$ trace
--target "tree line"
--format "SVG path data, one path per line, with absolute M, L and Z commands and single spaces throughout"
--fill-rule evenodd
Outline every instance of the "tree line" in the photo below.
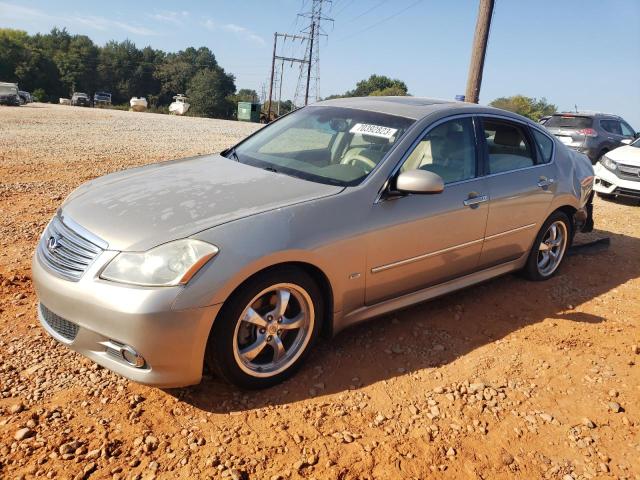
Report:
M 87 35 L 71 35 L 66 29 L 53 28 L 50 33 L 30 35 L 23 31 L 11 29 L 0 29 L 0 81 L 17 82 L 22 90 L 30 91 L 41 101 L 57 102 L 59 97 L 70 97 L 73 92 L 84 92 L 90 95 L 97 91 L 111 92 L 113 104 L 127 103 L 132 96 L 146 97 L 149 104 L 156 107 L 168 105 L 175 94 L 182 93 L 190 97 L 192 105 L 190 112 L 194 114 L 220 118 L 232 118 L 235 113 L 237 100 L 244 100 L 250 91 L 243 90 L 244 96 L 236 95 L 235 77 L 219 65 L 213 52 L 208 47 L 190 48 L 177 52 L 167 52 L 149 47 L 140 49 L 130 40 L 108 42 L 103 46 L 96 45 Z

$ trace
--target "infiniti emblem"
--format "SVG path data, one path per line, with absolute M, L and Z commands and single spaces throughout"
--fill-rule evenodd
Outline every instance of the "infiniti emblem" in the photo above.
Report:
M 59 238 L 55 236 L 50 236 L 48 240 L 47 241 L 47 249 L 51 252 L 52 252 L 60 246 L 59 242 Z

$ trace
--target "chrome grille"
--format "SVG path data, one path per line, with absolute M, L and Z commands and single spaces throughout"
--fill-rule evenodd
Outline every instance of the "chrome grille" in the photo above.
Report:
M 56 215 L 49 224 L 40 241 L 37 249 L 38 255 L 42 263 L 57 275 L 71 281 L 78 281 L 89 266 L 102 251 L 106 248 L 106 244 L 98 239 L 88 240 L 88 232 L 80 234 L 81 227 L 74 225 L 72 229 L 67 223 L 72 223 Z
M 640 181 L 640 167 L 629 165 L 622 164 L 618 164 L 618 176 L 622 178 L 631 180 Z
M 46 307 L 40 303 L 40 311 L 45 322 L 58 334 L 67 340 L 74 341 L 80 327 L 76 324 L 68 321 L 51 311 Z

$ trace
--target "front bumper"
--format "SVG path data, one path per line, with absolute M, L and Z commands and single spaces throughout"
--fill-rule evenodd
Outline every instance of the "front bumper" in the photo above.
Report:
M 623 179 L 619 177 L 614 173 L 603 166 L 598 162 L 594 168 L 595 175 L 594 190 L 597 192 L 608 195 L 616 195 L 634 198 L 640 198 L 640 177 L 638 181 Z
M 201 379 L 205 349 L 212 324 L 221 305 L 190 309 L 172 310 L 173 302 L 183 287 L 146 288 L 125 286 L 98 279 L 98 273 L 113 256 L 114 252 L 105 251 L 88 269 L 78 282 L 67 281 L 50 272 L 35 255 L 33 259 L 33 280 L 39 299 L 38 316 L 45 330 L 55 339 L 104 367 L 139 383 L 162 387 L 180 387 L 199 383 Z M 132 366 L 114 350 L 114 345 L 129 345 L 145 359 L 141 367 Z M 51 312 L 57 321 L 71 322 L 75 335 L 61 330 L 58 324 L 51 322 Z

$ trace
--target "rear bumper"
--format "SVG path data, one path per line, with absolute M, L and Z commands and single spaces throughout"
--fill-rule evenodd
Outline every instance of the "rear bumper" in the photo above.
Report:
M 622 179 L 609 170 L 604 167 L 599 163 L 597 163 L 594 168 L 595 175 L 594 190 L 597 192 L 608 195 L 616 195 L 633 198 L 640 198 L 640 179 L 638 181 Z
M 36 254 L 32 266 L 34 284 L 39 298 L 38 315 L 44 329 L 55 339 L 104 367 L 137 382 L 160 387 L 180 387 L 199 383 L 201 379 L 204 355 L 210 329 L 221 305 L 181 310 L 171 310 L 180 288 L 132 288 L 96 279 L 95 270 L 99 265 L 92 265 L 79 282 L 72 282 L 62 279 L 51 273 L 41 264 Z M 145 359 L 143 364 L 137 367 L 128 363 L 118 348 L 127 345 Z

